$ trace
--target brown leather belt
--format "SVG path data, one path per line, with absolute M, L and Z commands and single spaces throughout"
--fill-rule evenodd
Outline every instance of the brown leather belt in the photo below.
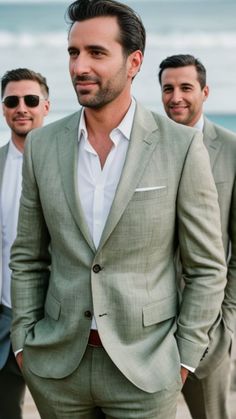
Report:
M 103 347 L 102 343 L 97 330 L 91 329 L 90 332 L 88 343 L 88 345 L 95 347 Z

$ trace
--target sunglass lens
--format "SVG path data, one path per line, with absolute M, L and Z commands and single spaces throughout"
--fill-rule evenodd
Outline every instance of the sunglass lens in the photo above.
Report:
M 18 96 L 9 96 L 5 98 L 3 102 L 5 106 L 9 108 L 13 108 L 18 106 L 19 100 Z
M 37 107 L 39 105 L 39 101 L 40 99 L 38 95 L 28 95 L 24 96 L 24 98 L 26 106 L 31 107 Z

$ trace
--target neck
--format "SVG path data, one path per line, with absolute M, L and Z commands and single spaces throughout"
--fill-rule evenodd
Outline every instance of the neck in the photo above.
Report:
M 122 120 L 127 112 L 130 106 L 131 102 L 131 97 L 130 95 L 126 97 L 126 99 L 122 101 L 118 99 L 106 105 L 99 109 L 85 108 L 85 118 L 87 130 L 95 134 L 100 133 L 109 136 L 110 132 L 119 125 Z
M 118 126 L 124 117 L 128 110 L 131 102 L 131 96 L 124 102 L 122 102 L 122 108 L 117 102 L 114 104 L 115 100 L 112 104 L 105 105 L 102 109 L 95 109 L 97 110 L 86 108 L 85 111 L 85 116 L 86 126 L 88 134 L 88 139 L 93 148 L 95 149 L 98 155 L 100 160 L 101 166 L 103 168 L 108 155 L 112 149 L 113 143 L 110 137 L 111 131 Z
M 12 134 L 12 141 L 17 149 L 18 149 L 22 154 L 24 150 L 25 140 L 25 138 L 27 137 L 23 136 L 22 137 L 17 135 L 13 133 Z

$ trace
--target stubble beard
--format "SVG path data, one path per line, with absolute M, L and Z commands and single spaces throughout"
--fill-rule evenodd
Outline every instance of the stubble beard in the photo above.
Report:
M 114 92 L 110 90 L 106 88 L 107 89 L 100 89 L 94 96 L 90 97 L 85 97 L 90 93 L 85 91 L 83 92 L 77 93 L 78 102 L 79 102 L 81 106 L 87 107 L 93 109 L 99 109 L 103 107 L 114 100 L 117 96 L 117 95 L 112 93 Z
M 91 94 L 90 90 L 81 89 L 79 93 L 76 88 L 76 77 L 74 81 L 74 85 L 78 101 L 81 106 L 87 107 L 93 109 L 99 109 L 105 106 L 113 101 L 121 94 L 124 89 L 125 85 L 125 81 L 123 82 L 125 75 L 123 74 L 124 66 L 122 65 L 114 77 L 107 82 L 106 85 L 102 86 L 101 80 L 97 78 L 96 81 L 98 89 L 95 93 Z M 119 83 L 115 82 L 120 79 Z
M 30 128 L 21 129 L 17 129 L 17 128 L 13 126 L 14 127 L 11 127 L 12 132 L 19 137 L 23 138 L 27 136 L 27 135 L 33 128 L 33 127 L 29 129 Z

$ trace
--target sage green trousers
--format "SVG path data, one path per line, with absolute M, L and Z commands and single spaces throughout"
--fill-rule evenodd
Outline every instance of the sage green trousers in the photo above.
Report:
M 82 361 L 76 371 L 68 377 L 61 379 L 46 379 L 35 375 L 24 365 L 23 371 L 25 379 L 33 397 L 42 419 L 98 419 L 102 418 L 111 419 L 174 419 L 176 416 L 177 402 L 181 389 L 181 378 L 167 389 L 156 393 L 148 393 L 141 390 L 130 382 L 126 378 L 113 363 L 103 348 L 96 348 L 88 346 Z

